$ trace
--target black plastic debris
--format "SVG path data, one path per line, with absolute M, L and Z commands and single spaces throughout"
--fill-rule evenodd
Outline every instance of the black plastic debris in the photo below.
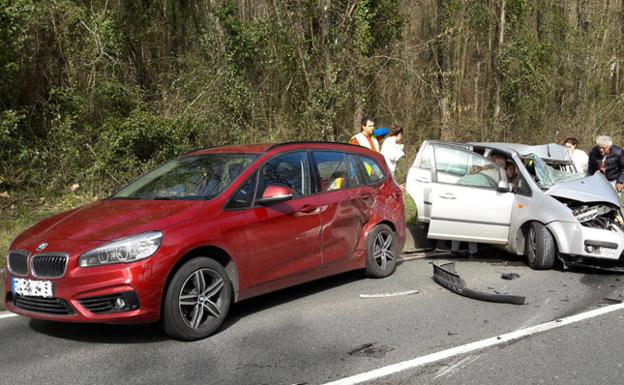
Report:
M 364 357 L 383 358 L 386 354 L 395 349 L 390 347 L 382 345 L 376 346 L 377 342 L 373 342 L 371 343 L 367 343 L 357 347 L 349 352 L 349 355 L 356 356 Z
M 615 303 L 621 303 L 624 302 L 620 299 L 609 297 L 604 297 L 603 299 L 608 302 Z
M 508 273 L 503 272 L 501 275 L 501 278 L 505 280 L 513 280 L 521 277 L 520 276 L 520 275 L 514 272 Z
M 432 262 L 434 273 L 433 278 L 435 282 L 448 289 L 460 295 L 470 298 L 485 301 L 500 303 L 506 303 L 520 305 L 524 304 L 525 300 L 525 296 L 520 296 L 504 294 L 489 293 L 477 291 L 466 287 L 465 281 L 459 276 L 455 270 L 455 266 L 454 262 L 438 265 Z

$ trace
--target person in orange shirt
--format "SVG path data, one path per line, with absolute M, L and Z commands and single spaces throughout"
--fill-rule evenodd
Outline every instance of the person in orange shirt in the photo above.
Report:
M 349 143 L 355 145 L 359 145 L 368 148 L 373 151 L 378 152 L 380 151 L 380 146 L 378 140 L 374 137 L 373 133 L 375 126 L 373 117 L 368 116 L 364 116 L 361 121 L 361 132 L 357 134 L 350 139 Z

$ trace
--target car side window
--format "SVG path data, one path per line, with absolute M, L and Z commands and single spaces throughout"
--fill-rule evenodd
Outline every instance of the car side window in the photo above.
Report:
M 383 171 L 376 161 L 371 158 L 363 156 L 360 156 L 360 160 L 362 164 L 364 171 L 364 178 L 366 179 L 366 183 L 369 184 L 375 183 L 383 179 L 384 177 Z
M 350 184 L 348 164 L 346 159 L 344 153 L 340 152 L 322 151 L 316 151 L 312 153 L 318 174 L 320 183 L 320 191 L 322 192 L 343 189 L 350 187 Z
M 232 197 L 227 204 L 225 208 L 228 209 L 236 209 L 249 208 L 253 204 L 256 182 L 257 173 L 254 173 L 239 189 Z
M 306 196 L 310 194 L 310 177 L 307 154 L 306 152 L 292 152 L 274 157 L 265 163 L 261 170 L 259 195 L 260 197 L 267 185 L 279 185 L 289 187 L 293 192 L 294 197 Z
M 436 178 L 439 183 L 455 184 L 458 185 L 491 188 L 496 188 L 501 177 L 499 167 L 489 160 L 471 152 L 461 149 L 449 147 L 435 146 L 434 152 L 435 158 Z
M 420 164 L 418 166 L 419 168 L 426 169 L 431 169 L 431 165 L 433 156 L 433 148 L 431 145 L 427 145 L 427 146 L 423 151 L 422 156 L 420 160 Z

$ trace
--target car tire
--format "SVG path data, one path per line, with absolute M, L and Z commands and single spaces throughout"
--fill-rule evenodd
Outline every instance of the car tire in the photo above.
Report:
M 366 241 L 367 258 L 366 259 L 366 275 L 370 277 L 379 278 L 387 277 L 395 271 L 398 253 L 396 237 L 394 231 L 387 225 L 381 224 L 374 227 L 368 234 Z
M 222 265 L 212 259 L 204 257 L 198 257 L 190 260 L 180 267 L 171 280 L 166 290 L 163 306 L 163 312 L 161 322 L 162 327 L 165 333 L 176 339 L 188 341 L 204 338 L 215 332 L 225 319 L 232 301 L 232 287 L 229 278 Z
M 544 270 L 552 268 L 555 262 L 556 250 L 555 240 L 549 230 L 543 224 L 536 222 L 531 222 L 527 228 L 525 252 L 528 264 L 532 269 L 539 270 Z

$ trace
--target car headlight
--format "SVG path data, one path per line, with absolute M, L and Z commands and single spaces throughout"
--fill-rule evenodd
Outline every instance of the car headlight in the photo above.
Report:
M 140 234 L 133 236 L 117 240 L 89 251 L 80 256 L 79 263 L 79 267 L 89 267 L 109 264 L 126 263 L 130 263 L 147 258 L 154 254 L 158 249 L 162 241 L 163 236 L 161 232 L 154 231 Z

